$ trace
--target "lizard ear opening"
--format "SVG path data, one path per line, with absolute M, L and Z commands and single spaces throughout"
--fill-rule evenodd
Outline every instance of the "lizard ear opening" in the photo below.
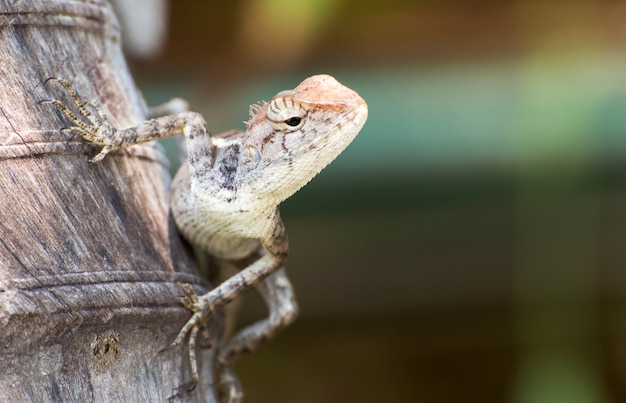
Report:
M 261 153 L 259 149 L 251 145 L 248 145 L 247 148 L 248 156 L 250 160 L 256 163 L 260 162 L 262 158 L 262 157 Z

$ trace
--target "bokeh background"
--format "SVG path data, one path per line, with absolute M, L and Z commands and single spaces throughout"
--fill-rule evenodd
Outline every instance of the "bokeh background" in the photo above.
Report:
M 367 100 L 371 116 L 360 136 L 335 162 L 281 208 L 291 241 L 289 270 L 303 311 L 297 323 L 257 352 L 241 359 L 237 365 L 249 402 L 453 402 L 580 403 L 626 402 L 626 1 L 306 0 L 246 0 L 214 1 L 171 1 L 166 23 L 147 36 L 148 29 L 132 18 L 163 10 L 156 3 L 133 16 L 123 16 L 126 31 L 140 38 L 165 39 L 160 46 L 128 43 L 130 65 L 139 86 L 151 104 L 182 95 L 206 118 L 215 133 L 243 125 L 249 104 L 295 86 L 308 75 L 328 72 Z M 248 297 L 241 322 L 248 323 L 265 314 L 258 299 Z

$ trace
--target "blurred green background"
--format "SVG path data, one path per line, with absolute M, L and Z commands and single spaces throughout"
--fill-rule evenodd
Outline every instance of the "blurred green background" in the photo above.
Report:
M 249 402 L 454 402 L 583 403 L 626 402 L 626 22 L 626 1 L 452 1 L 260 0 L 213 2 L 187 0 L 170 2 L 167 41 L 160 55 L 150 60 L 131 59 L 130 64 L 138 84 L 151 104 L 181 95 L 205 116 L 214 133 L 243 126 L 249 104 L 296 85 L 309 74 L 329 73 L 361 94 L 369 104 L 370 119 L 353 144 L 321 174 L 281 208 L 290 236 L 291 252 L 288 271 L 298 293 L 302 314 L 296 324 L 259 350 L 236 363 Z M 241 320 L 249 323 L 265 313 L 258 299 L 249 296 Z

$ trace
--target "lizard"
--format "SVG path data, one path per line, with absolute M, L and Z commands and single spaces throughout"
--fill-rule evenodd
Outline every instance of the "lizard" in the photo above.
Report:
M 75 125 L 61 130 L 76 132 L 87 141 L 100 145 L 102 149 L 90 162 L 99 162 L 111 151 L 184 133 L 188 157 L 172 180 L 171 211 L 179 231 L 189 242 L 214 257 L 230 261 L 252 260 L 250 264 L 203 295 L 197 296 L 190 284 L 181 284 L 184 294 L 180 301 L 192 314 L 171 345 L 181 345 L 186 339 L 192 375 L 191 390 L 200 379 L 195 355 L 195 345 L 199 330 L 208 316 L 256 286 L 269 310 L 269 318 L 240 329 L 218 351 L 218 380 L 230 402 L 241 401 L 243 392 L 232 368 L 234 360 L 242 354 L 253 350 L 294 321 L 299 311 L 292 286 L 285 272 L 288 250 L 286 231 L 279 212 L 279 205 L 306 184 L 339 155 L 359 133 L 368 117 L 367 104 L 356 92 L 344 86 L 331 76 L 323 74 L 307 78 L 294 89 L 280 92 L 268 102 L 251 105 L 245 130 L 236 130 L 212 136 L 201 113 L 185 111 L 152 119 L 122 130 L 113 127 L 99 107 L 92 102 L 83 102 L 67 80 L 55 78 L 47 80 L 61 84 L 75 104 L 78 114 L 57 98 L 40 102 L 53 105 Z

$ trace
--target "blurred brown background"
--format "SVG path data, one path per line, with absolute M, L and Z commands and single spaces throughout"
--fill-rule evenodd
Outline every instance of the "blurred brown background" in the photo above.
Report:
M 152 59 L 131 58 L 130 64 L 138 84 L 151 104 L 181 95 L 206 117 L 214 133 L 243 125 L 249 104 L 296 85 L 309 74 L 328 73 L 360 93 L 369 104 L 370 118 L 361 134 L 339 159 L 282 207 L 291 242 L 289 270 L 303 310 L 297 323 L 259 351 L 240 360 L 237 365 L 249 402 L 458 402 L 579 403 L 626 402 L 626 1 L 435 1 L 278 0 L 184 1 L 170 2 L 166 47 Z M 264 314 L 256 298 L 249 297 L 242 317 L 244 324 Z

